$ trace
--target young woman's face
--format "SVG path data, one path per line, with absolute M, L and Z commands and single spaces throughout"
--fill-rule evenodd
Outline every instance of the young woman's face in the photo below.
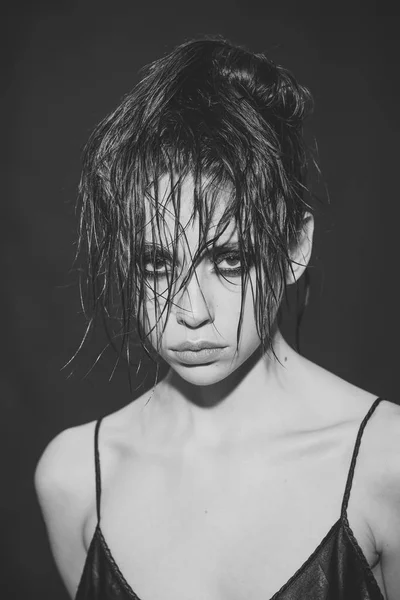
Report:
M 234 224 L 228 226 L 216 243 L 215 249 L 201 254 L 186 284 L 182 288 L 182 283 L 188 271 L 199 244 L 199 222 L 191 218 L 193 211 L 193 182 L 189 179 L 184 180 L 181 191 L 176 269 L 174 275 L 171 270 L 172 257 L 165 253 L 166 246 L 173 241 L 177 221 L 169 196 L 170 190 L 169 179 L 161 179 L 158 193 L 161 203 L 167 207 L 160 227 L 162 239 L 158 240 L 159 232 L 152 232 L 151 219 L 151 207 L 147 206 L 146 230 L 145 237 L 149 249 L 145 256 L 145 264 L 147 284 L 146 304 L 147 320 L 143 325 L 151 343 L 165 361 L 185 380 L 196 385 L 209 385 L 223 380 L 247 360 L 261 344 L 257 331 L 252 288 L 255 294 L 255 276 L 251 267 L 243 300 L 243 317 L 239 342 L 237 347 L 237 330 L 241 309 L 242 285 L 238 239 Z M 225 206 L 224 193 L 219 196 L 208 239 L 215 237 L 217 227 Z M 169 309 L 160 316 L 168 296 L 168 281 L 165 271 L 176 280 L 172 287 Z M 161 242 L 164 252 L 154 254 L 153 245 Z M 156 292 L 157 299 L 155 302 L 153 288 Z M 214 268 L 217 263 L 220 273 Z

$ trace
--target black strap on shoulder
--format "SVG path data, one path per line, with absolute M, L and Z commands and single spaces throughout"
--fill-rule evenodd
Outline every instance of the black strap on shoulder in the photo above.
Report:
M 99 434 L 99 430 L 102 419 L 103 418 L 99 418 L 96 423 L 95 429 L 94 442 L 94 449 L 95 471 L 96 493 L 96 504 L 97 516 L 98 524 L 100 521 L 100 511 L 101 489 L 101 481 L 100 460 L 98 442 Z
M 361 423 L 358 432 L 351 461 L 348 475 L 344 494 L 342 504 L 341 513 L 342 517 L 346 516 L 349 499 L 352 485 L 356 462 L 360 446 L 363 433 L 366 425 L 378 405 L 382 400 L 379 396 L 373 403 Z

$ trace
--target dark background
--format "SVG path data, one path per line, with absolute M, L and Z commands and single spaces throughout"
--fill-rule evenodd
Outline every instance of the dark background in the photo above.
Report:
M 317 106 L 309 129 L 318 141 L 321 168 L 331 197 L 317 215 L 317 236 L 311 273 L 312 293 L 301 333 L 302 352 L 317 363 L 357 385 L 397 402 L 398 278 L 398 238 L 399 170 L 398 161 L 399 105 L 398 16 L 380 4 L 368 2 L 325 3 L 216 0 L 199 2 L 154 1 L 74 2 L 70 0 L 13 5 L 3 23 L 2 41 L 7 44 L 3 58 L 2 133 L 3 196 L 1 206 L 2 309 L 1 470 L 1 599 L 67 599 L 53 565 L 33 488 L 33 470 L 43 448 L 60 430 L 115 410 L 131 400 L 125 372 L 121 367 L 108 384 L 113 361 L 107 354 L 87 378 L 83 378 L 102 345 L 100 333 L 69 369 L 60 370 L 78 347 L 83 328 L 73 263 L 76 225 L 74 208 L 81 150 L 92 128 L 135 83 L 138 68 L 187 38 L 204 33 L 220 34 L 270 56 L 294 72 L 298 79 L 312 90 Z

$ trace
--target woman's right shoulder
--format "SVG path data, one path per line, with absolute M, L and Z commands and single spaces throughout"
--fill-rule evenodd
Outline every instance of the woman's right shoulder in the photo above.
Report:
M 73 597 L 86 555 L 82 532 L 87 518 L 95 509 L 96 495 L 94 457 L 94 439 L 95 421 L 82 425 L 69 428 L 61 432 L 53 438 L 44 450 L 35 469 L 34 482 L 38 500 L 46 526 L 53 555 L 61 575 Z
M 44 450 L 37 464 L 34 477 L 35 485 L 40 500 L 46 503 L 59 496 L 67 497 L 77 504 L 85 504 L 93 494 L 93 486 L 90 481 L 95 480 L 94 465 L 94 437 L 95 421 L 63 430 L 50 441 Z

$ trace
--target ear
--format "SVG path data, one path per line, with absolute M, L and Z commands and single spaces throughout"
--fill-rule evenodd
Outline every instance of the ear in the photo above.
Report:
M 290 253 L 291 259 L 287 276 L 287 284 L 291 284 L 297 282 L 307 267 L 311 256 L 314 227 L 314 218 L 312 214 L 307 212 L 304 216 L 301 228 L 297 242 L 293 246 Z

